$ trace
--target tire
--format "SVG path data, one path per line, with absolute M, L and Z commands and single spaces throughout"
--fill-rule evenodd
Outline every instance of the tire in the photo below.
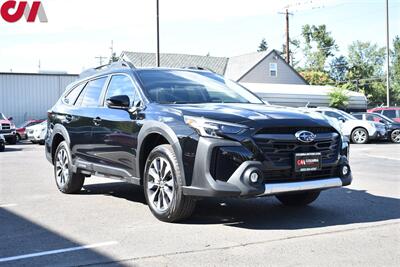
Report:
M 16 142 L 20 142 L 21 141 L 21 137 L 18 133 L 16 136 Z
M 351 138 L 352 142 L 358 144 L 366 144 L 369 140 L 369 136 L 367 130 L 363 128 L 357 128 L 352 131 Z
M 0 146 L 0 152 L 4 152 L 5 150 L 5 146 L 6 145 L 2 144 Z
M 7 143 L 11 145 L 15 145 L 17 142 L 17 138 L 18 137 L 14 136 L 13 137 L 6 139 Z
M 288 194 L 276 195 L 276 198 L 283 204 L 287 206 L 305 206 L 311 203 L 317 199 L 320 194 L 320 191 L 311 191 L 307 192 L 293 193 Z
M 44 142 L 46 141 L 42 140 L 37 143 L 40 145 L 44 145 L 46 143 Z
M 59 144 L 55 153 L 54 160 L 54 173 L 56 184 L 58 188 L 62 193 L 69 194 L 74 194 L 79 192 L 82 188 L 84 183 L 85 177 L 83 174 L 75 173 L 73 171 L 73 167 L 71 163 L 72 162 L 71 153 L 68 144 L 64 141 Z
M 400 143 L 400 129 L 395 129 L 397 130 L 392 131 L 390 135 L 390 138 L 391 142 L 396 143 Z
M 154 216 L 160 220 L 166 222 L 177 222 L 189 217 L 193 213 L 196 203 L 193 198 L 184 195 L 182 189 L 183 183 L 183 179 L 176 156 L 171 145 L 160 145 L 153 149 L 150 153 L 146 161 L 145 170 L 143 179 L 144 189 L 146 200 L 149 207 Z

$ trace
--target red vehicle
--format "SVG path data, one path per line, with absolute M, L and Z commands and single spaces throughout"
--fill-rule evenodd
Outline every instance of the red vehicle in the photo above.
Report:
M 20 125 L 17 129 L 17 140 L 23 140 L 27 139 L 27 137 L 26 128 L 40 123 L 44 121 L 45 120 L 28 120 Z
M 400 107 L 376 107 L 378 108 L 374 108 L 367 111 L 370 113 L 378 113 L 384 115 L 397 122 L 400 122 Z

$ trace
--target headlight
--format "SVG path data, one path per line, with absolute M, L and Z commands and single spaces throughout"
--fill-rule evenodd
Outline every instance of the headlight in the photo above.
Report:
M 16 128 L 15 124 L 11 123 L 10 125 L 10 129 L 13 130 L 17 129 Z
M 199 135 L 207 137 L 222 138 L 221 135 L 228 134 L 239 134 L 245 131 L 248 127 L 238 124 L 225 122 L 212 120 L 201 117 L 184 116 L 184 122 L 197 131 Z

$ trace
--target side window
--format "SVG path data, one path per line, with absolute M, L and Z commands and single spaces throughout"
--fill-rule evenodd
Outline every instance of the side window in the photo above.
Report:
M 277 63 L 269 63 L 269 72 L 271 77 L 276 77 L 277 75 Z
M 383 115 L 384 115 L 390 118 L 396 118 L 396 110 L 383 110 Z
M 70 105 L 74 105 L 76 100 L 82 91 L 83 88 L 85 87 L 86 83 L 81 83 L 73 89 L 64 97 L 64 101 L 65 103 Z
M 122 95 L 127 95 L 130 99 L 130 104 L 131 106 L 136 104 L 140 99 L 138 95 L 137 91 L 131 80 L 128 76 L 122 75 L 113 75 L 110 82 L 108 88 L 105 98 L 105 100 L 113 96 Z
M 361 120 L 363 119 L 363 115 L 357 114 L 355 115 L 353 114 L 354 117 Z
M 325 114 L 326 115 L 330 117 L 332 117 L 338 119 L 343 116 L 341 116 L 341 115 L 335 112 L 330 111 L 326 111 Z
M 82 92 L 77 101 L 76 100 L 77 106 L 80 102 L 80 106 L 85 107 L 98 107 L 99 105 L 100 96 L 104 85 L 107 79 L 107 77 L 103 77 L 95 80 L 90 81 L 86 86 L 84 91 Z
M 366 116 L 366 120 L 371 121 L 379 121 L 375 119 L 378 117 L 371 115 L 367 114 Z

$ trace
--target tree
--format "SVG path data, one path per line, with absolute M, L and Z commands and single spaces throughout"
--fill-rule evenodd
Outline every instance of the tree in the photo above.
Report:
M 297 51 L 300 47 L 300 41 L 296 39 L 291 39 L 290 37 L 289 44 L 290 42 L 289 52 L 290 62 L 293 67 L 296 67 L 299 63 L 298 59 L 296 62 L 296 58 L 295 55 Z M 286 43 L 282 44 L 282 50 L 279 52 L 281 56 L 285 59 L 286 59 Z
M 338 108 L 340 109 L 344 109 L 347 107 L 349 98 L 345 89 L 341 88 L 335 88 L 328 94 L 330 98 L 330 107 Z
M 392 83 L 391 90 L 391 103 L 393 104 L 400 105 L 400 36 L 396 36 L 393 41 L 393 50 L 391 54 L 391 85 Z
M 119 61 L 119 57 L 117 57 L 115 52 L 113 52 L 109 60 L 109 63 L 118 62 Z
M 324 85 L 333 84 L 333 81 L 332 81 L 327 73 L 323 71 L 307 70 L 303 70 L 305 71 L 300 71 L 300 75 L 311 85 Z
M 266 38 L 263 38 L 260 43 L 257 51 L 260 52 L 269 50 L 268 49 L 268 45 L 265 39 Z
M 342 56 L 338 56 L 340 57 L 336 57 L 331 61 L 330 66 L 329 74 L 332 80 L 334 80 L 336 82 L 341 82 L 345 81 L 347 72 L 348 72 L 349 66 L 346 57 Z
M 307 24 L 302 27 L 302 36 L 304 40 L 305 45 L 303 49 L 303 53 L 306 59 L 305 66 L 306 69 L 318 71 L 324 71 L 326 62 L 329 57 L 333 56 L 333 54 L 338 48 L 330 32 L 328 32 L 325 25 L 321 25 L 317 26 L 313 25 L 311 26 Z
M 372 44 L 369 42 L 354 41 L 349 47 L 348 52 L 348 58 L 349 68 L 346 77 L 350 82 L 344 85 L 343 87 L 351 90 L 364 92 L 371 102 L 383 103 L 385 102 L 384 83 L 384 77 L 383 65 L 385 61 L 385 48 L 381 48 L 376 44 Z

